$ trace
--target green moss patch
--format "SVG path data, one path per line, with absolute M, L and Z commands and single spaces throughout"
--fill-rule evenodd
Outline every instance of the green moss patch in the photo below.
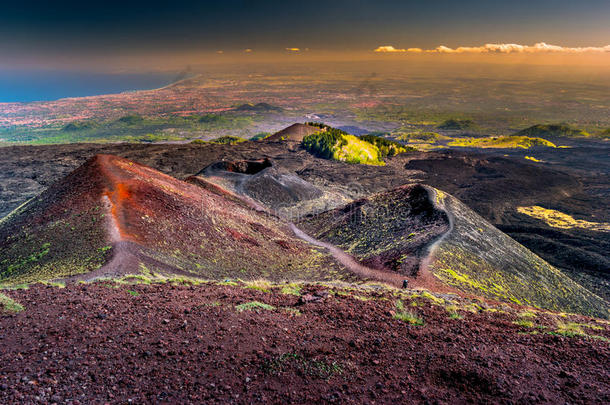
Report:
M 20 312 L 24 310 L 23 306 L 11 298 L 4 294 L 0 293 L 0 312 L 7 313 L 11 314 Z
M 272 311 L 276 309 L 274 306 L 257 301 L 253 301 L 238 305 L 234 308 L 239 312 L 248 311 L 252 311 L 259 312 L 263 310 Z

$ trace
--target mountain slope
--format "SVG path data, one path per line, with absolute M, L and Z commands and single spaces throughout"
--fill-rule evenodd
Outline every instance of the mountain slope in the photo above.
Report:
M 0 280 L 13 283 L 62 278 L 79 275 L 83 278 L 103 277 L 139 272 L 182 275 L 215 279 L 228 277 L 284 279 L 352 279 L 351 275 L 342 270 L 327 256 L 293 236 L 287 225 L 274 217 L 264 214 L 219 188 L 204 188 L 178 180 L 142 165 L 110 155 L 97 155 L 64 179 L 11 214 L 0 223 Z
M 320 131 L 320 128 L 305 124 L 297 123 L 283 129 L 267 138 L 265 139 L 268 141 L 290 141 L 301 142 L 303 138 L 307 136 L 315 133 Z
M 496 228 L 457 199 L 439 190 L 434 190 L 434 201 L 436 207 L 448 213 L 453 227 L 431 252 L 429 260 L 429 266 L 434 275 L 442 281 L 463 291 L 490 298 L 553 310 L 579 313 L 606 318 L 610 316 L 608 305 L 605 301 L 589 291 Z
M 443 192 L 427 186 L 410 185 L 370 196 L 346 206 L 304 220 L 298 225 L 315 238 L 338 246 L 356 257 L 363 264 L 382 270 L 389 270 L 408 278 L 412 285 L 438 289 L 447 288 L 505 302 L 608 318 L 610 313 L 606 302 L 581 286 L 533 253 L 503 233 L 458 200 Z

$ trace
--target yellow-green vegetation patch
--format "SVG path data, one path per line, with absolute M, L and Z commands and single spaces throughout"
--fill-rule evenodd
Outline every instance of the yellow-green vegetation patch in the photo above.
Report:
M 228 144 L 233 145 L 239 143 L 241 143 L 247 141 L 246 139 L 240 137 L 234 136 L 223 136 L 209 141 L 210 143 L 219 144 Z
M 394 132 L 393 134 L 397 140 L 401 141 L 405 141 L 411 143 L 435 143 L 441 140 L 448 140 L 452 138 L 440 134 L 435 132 L 404 132 L 401 130 Z
M 436 305 L 444 305 L 446 301 L 442 298 L 436 296 L 427 291 L 423 290 L 424 291 L 419 292 L 419 297 L 424 298 Z
M 237 305 L 235 308 L 238 312 L 248 311 L 252 311 L 259 312 L 262 310 L 272 311 L 276 309 L 274 306 L 257 301 L 252 301 L 250 302 L 249 302 Z
M 252 289 L 267 293 L 271 291 L 272 285 L 271 283 L 265 280 L 255 280 L 253 281 L 248 281 L 244 282 L 245 286 L 245 288 Z
M 460 309 L 458 305 L 452 304 L 445 307 L 446 311 L 447 310 L 450 319 L 462 319 L 463 317 L 459 314 L 458 310 Z
M 105 227 L 99 225 L 104 217 L 100 206 L 95 206 L 85 211 L 75 212 L 68 212 L 64 215 L 60 214 L 51 221 L 29 227 L 21 227 L 3 240 L 4 247 L 0 252 L 0 280 L 4 283 L 9 284 L 32 283 L 47 280 L 54 280 L 85 273 L 98 269 L 106 262 L 111 253 L 106 247 Z M 36 211 L 43 202 L 36 198 L 31 200 L 20 212 L 16 212 L 5 225 L 10 227 L 24 220 L 25 209 Z M 74 252 L 70 257 L 65 257 L 65 251 Z
M 572 322 L 565 322 L 557 321 L 557 329 L 553 332 L 561 335 L 569 337 L 580 336 L 585 336 L 586 334 L 582 328 L 583 324 Z
M 240 285 L 235 281 L 229 280 L 226 280 L 219 282 L 216 284 L 221 285 L 236 286 Z
M 538 206 L 521 206 L 516 208 L 518 212 L 542 221 L 548 225 L 555 228 L 566 229 L 578 228 L 604 232 L 610 232 L 610 223 L 602 223 L 583 220 L 573 218 L 572 216 L 559 211 Z
M 281 287 L 281 292 L 283 294 L 299 296 L 301 295 L 301 288 L 299 285 L 295 284 L 289 284 Z
M 29 285 L 24 283 L 22 284 L 14 284 L 2 285 L 1 284 L 0 289 L 5 290 L 25 290 L 29 289 Z
M 352 135 L 344 135 L 346 142 L 334 151 L 333 156 L 334 160 L 343 161 L 349 163 L 365 164 L 370 165 L 382 165 L 386 164 L 381 159 L 381 153 L 377 147 Z
M 303 140 L 303 147 L 309 152 L 321 158 L 330 159 L 351 163 L 373 165 L 382 165 L 386 164 L 381 160 L 381 152 L 376 146 L 338 129 L 327 126 L 320 123 L 321 131 L 305 137 Z
M 56 282 L 46 281 L 42 282 L 43 285 L 61 288 L 65 288 L 66 286 L 67 285 L 63 282 Z
M 454 287 L 461 291 L 473 293 L 478 296 L 525 306 L 550 310 L 577 313 L 584 315 L 608 319 L 610 315 L 607 304 L 599 297 L 582 287 L 564 274 L 518 243 L 492 226 L 462 203 L 449 195 L 439 205 L 453 214 L 454 229 L 435 247 L 430 265 L 433 275 L 444 283 Z M 483 232 L 477 231 L 482 228 Z
M 420 326 L 424 324 L 423 319 L 419 317 L 414 313 L 410 311 L 405 309 L 404 304 L 401 300 L 397 300 L 396 305 L 396 310 L 394 314 L 393 313 L 393 318 L 399 320 L 406 322 L 413 325 Z
M 372 134 L 360 136 L 360 140 L 367 142 L 377 147 L 382 157 L 389 157 L 393 156 L 410 151 L 415 151 L 416 149 L 410 146 L 406 146 L 397 142 L 378 136 Z
M 530 319 L 523 318 L 519 318 L 513 323 L 519 326 L 530 328 L 533 328 L 534 326 L 534 322 Z
M 566 124 L 560 123 L 562 124 L 537 124 L 517 132 L 515 135 L 520 136 L 529 136 L 538 137 L 542 136 L 553 137 L 588 137 L 591 135 L 585 131 L 584 131 Z
M 519 148 L 528 149 L 535 146 L 541 146 L 555 148 L 555 144 L 545 139 L 536 137 L 518 136 L 513 135 L 511 136 L 485 137 L 476 137 L 454 138 L 450 143 L 449 141 L 448 146 L 478 148 Z
M 357 300 L 362 301 L 369 301 L 373 298 L 367 296 L 359 295 L 349 291 L 336 291 L 336 295 L 350 297 Z
M 11 314 L 20 312 L 24 310 L 24 307 L 16 301 L 4 294 L 0 293 L 0 312 L 7 313 Z
M 434 273 L 436 277 L 451 285 L 462 287 L 467 287 L 468 290 L 483 292 L 489 295 L 499 297 L 506 301 L 511 301 L 520 305 L 524 304 L 525 299 L 519 299 L 511 293 L 510 289 L 504 286 L 506 283 L 502 274 L 495 272 L 490 272 L 490 274 L 485 274 L 486 277 L 477 278 L 460 268 L 466 265 L 459 262 L 451 263 L 448 262 L 453 255 L 448 252 L 442 252 L 438 257 L 436 265 L 438 270 Z M 476 262 L 475 258 L 471 259 Z

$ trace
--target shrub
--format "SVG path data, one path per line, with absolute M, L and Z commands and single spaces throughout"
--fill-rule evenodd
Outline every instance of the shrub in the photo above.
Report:
M 394 319 L 400 320 L 406 322 L 410 324 L 419 326 L 424 324 L 424 321 L 412 312 L 405 310 L 403 302 L 399 299 L 396 303 L 396 308 L 397 310 L 393 316 Z
M 11 298 L 5 295 L 0 293 L 0 312 L 11 313 L 16 313 L 20 312 L 24 310 L 24 307 L 20 304 Z
M 227 144 L 232 145 L 246 141 L 246 139 L 240 137 L 234 136 L 223 136 L 209 141 L 210 143 L 221 144 Z
M 267 310 L 271 311 L 276 310 L 274 306 L 257 301 L 252 301 L 250 302 L 238 305 L 235 307 L 238 312 L 249 311 L 254 311 L 259 312 L 262 310 Z

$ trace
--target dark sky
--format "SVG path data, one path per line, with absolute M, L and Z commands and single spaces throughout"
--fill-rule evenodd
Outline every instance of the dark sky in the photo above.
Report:
M 10 1 L 0 7 L 0 48 L 16 50 L 56 49 L 95 50 L 126 48 L 149 49 L 174 49 L 225 50 L 251 48 L 270 50 L 294 47 L 336 50 L 368 50 L 384 44 L 395 44 L 399 46 L 434 47 L 440 44 L 449 46 L 478 45 L 488 42 L 508 42 L 529 44 L 542 41 L 568 46 L 593 46 L 610 44 L 610 0 L 502 0 L 445 0 L 389 1 L 385 0 L 269 1 L 225 0 L 220 2 L 202 1 L 195 2 L 167 1 L 159 4 L 149 1 L 81 1 L 76 2 L 54 1 Z

